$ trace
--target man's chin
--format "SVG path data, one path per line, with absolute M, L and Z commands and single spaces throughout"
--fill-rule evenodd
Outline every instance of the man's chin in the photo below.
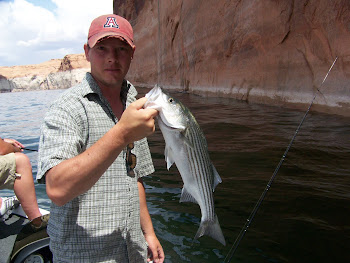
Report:
M 110 77 L 106 77 L 102 79 L 98 79 L 94 77 L 94 78 L 99 86 L 100 86 L 100 88 L 106 87 L 107 88 L 120 88 L 123 82 L 124 78 L 120 77 L 116 78 L 117 77 L 112 78 Z

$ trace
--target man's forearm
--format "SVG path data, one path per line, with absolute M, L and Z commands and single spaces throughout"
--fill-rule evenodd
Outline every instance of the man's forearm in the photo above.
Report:
M 145 189 L 141 178 L 138 180 L 138 184 L 140 203 L 140 217 L 141 227 L 146 240 L 148 244 L 148 249 L 149 255 L 148 260 L 151 260 L 156 263 L 163 263 L 164 261 L 164 252 L 162 247 L 154 231 L 154 230 L 150 215 L 147 207 Z
M 155 235 L 154 229 L 153 226 L 149 212 L 147 207 L 145 190 L 142 179 L 139 179 L 138 181 L 138 185 L 140 204 L 140 217 L 141 227 L 143 232 L 145 236 L 150 235 Z
M 122 139 L 115 139 L 119 138 L 117 128 L 116 130 L 112 129 L 86 151 L 70 159 L 62 161 L 61 163 L 49 170 L 46 174 L 46 186 L 47 194 L 54 203 L 58 205 L 63 205 L 79 195 L 84 193 L 90 189 L 94 185 L 122 151 L 126 144 Z

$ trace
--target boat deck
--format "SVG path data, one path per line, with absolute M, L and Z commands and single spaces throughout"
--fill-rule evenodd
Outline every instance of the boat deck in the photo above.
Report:
M 20 216 L 16 214 L 12 213 L 8 219 L 4 221 L 0 219 L 0 255 L 1 255 L 0 259 L 0 263 L 7 262 L 12 252 L 17 236 L 20 232 L 25 224 L 26 224 L 30 221 L 27 218 Z

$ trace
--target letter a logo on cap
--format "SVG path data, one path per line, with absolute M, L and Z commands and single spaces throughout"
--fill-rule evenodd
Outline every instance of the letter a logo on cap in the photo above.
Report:
M 116 21 L 115 17 L 107 17 L 107 20 L 105 24 L 104 23 L 104 28 L 119 28 L 119 26 Z

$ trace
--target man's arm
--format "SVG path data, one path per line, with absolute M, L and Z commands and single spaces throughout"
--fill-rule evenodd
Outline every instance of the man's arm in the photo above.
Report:
M 138 179 L 138 187 L 140 203 L 140 215 L 141 227 L 146 240 L 148 244 L 148 248 L 150 255 L 150 256 L 149 260 L 153 260 L 154 263 L 160 263 L 164 262 L 164 252 L 162 247 L 154 231 L 154 230 L 150 215 L 147 207 L 145 190 L 142 179 Z
M 113 162 L 128 143 L 139 140 L 153 133 L 155 128 L 153 118 L 159 113 L 155 110 L 143 109 L 142 108 L 147 98 L 142 98 L 129 105 L 129 106 L 124 112 L 119 122 L 91 147 L 79 155 L 64 161 L 49 170 L 46 174 L 46 189 L 49 197 L 56 205 L 63 205 L 79 195 L 84 193 L 94 185 Z

